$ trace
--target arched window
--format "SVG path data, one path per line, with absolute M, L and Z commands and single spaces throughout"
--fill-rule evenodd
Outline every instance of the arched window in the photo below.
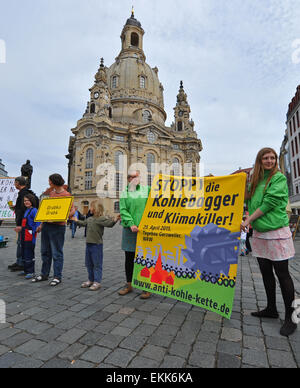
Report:
M 177 125 L 177 129 L 178 131 L 182 131 L 183 129 L 183 125 L 182 121 L 179 121 Z
M 118 77 L 117 76 L 113 76 L 112 79 L 112 88 L 117 88 L 117 79 Z
M 177 157 L 173 158 L 172 165 L 173 174 L 174 176 L 178 176 L 182 175 L 181 172 L 181 166 L 180 161 Z
M 95 105 L 96 104 L 92 103 L 90 109 L 90 113 L 95 113 Z
M 140 76 L 140 87 L 141 89 L 145 89 L 145 77 L 144 76 Z
M 86 154 L 86 169 L 91 169 L 93 168 L 94 160 L 94 152 L 92 148 L 88 148 L 90 149 L 87 149 Z
M 147 123 L 148 122 L 151 120 L 151 112 L 147 110 L 144 110 L 143 113 L 143 122 Z
M 131 35 L 131 45 L 137 47 L 138 47 L 139 43 L 139 37 L 137 33 L 133 32 Z
M 148 185 L 151 186 L 153 178 L 154 178 L 154 168 L 153 164 L 155 163 L 155 155 L 151 153 L 148 153 L 147 156 L 147 161 L 148 179 Z
M 116 151 L 114 161 L 115 159 L 115 171 L 116 169 L 115 184 L 116 192 L 119 192 L 123 190 L 123 169 L 124 163 L 123 158 L 124 156 L 122 152 L 120 151 Z

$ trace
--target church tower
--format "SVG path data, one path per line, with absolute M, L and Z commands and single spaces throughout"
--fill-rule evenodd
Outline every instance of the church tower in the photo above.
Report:
M 121 32 L 121 49 L 112 66 L 106 67 L 101 57 L 100 66 L 95 76 L 94 85 L 89 89 L 90 95 L 86 110 L 72 132 L 69 143 L 69 152 L 66 156 L 69 161 L 69 187 L 74 197 L 74 201 L 81 212 L 86 213 L 90 202 L 97 198 L 97 189 L 107 173 L 103 166 L 114 166 L 114 176 L 107 176 L 107 185 L 104 185 L 104 192 L 103 204 L 109 214 L 119 211 L 119 197 L 126 184 L 127 171 L 124 172 L 122 159 L 126 158 L 127 168 L 137 163 L 145 167 L 141 174 L 145 184 L 151 184 L 154 176 L 151 168 L 154 163 L 170 166 L 170 172 L 178 175 L 182 175 L 184 164 L 189 163 L 195 166 L 200 160 L 199 153 L 202 149 L 202 144 L 194 129 L 194 124 L 190 117 L 191 112 L 183 86 L 182 81 L 174 110 L 175 121 L 170 127 L 166 126 L 167 115 L 164 106 L 163 86 L 159 80 L 157 67 L 151 67 L 146 61 L 143 45 L 144 30 L 132 11 Z M 113 195 L 108 187 L 113 183 L 115 189 Z
M 185 92 L 184 91 L 183 85 L 183 81 L 180 82 L 180 87 L 179 92 L 177 96 L 177 103 L 175 108 L 174 109 L 175 113 L 174 118 L 175 116 L 175 120 L 174 127 L 175 131 L 180 132 L 194 131 L 194 123 L 191 119 L 190 121 L 190 116 L 191 110 L 187 100 L 187 96 Z

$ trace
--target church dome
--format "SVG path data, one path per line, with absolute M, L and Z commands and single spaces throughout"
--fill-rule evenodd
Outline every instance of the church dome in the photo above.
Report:
M 164 125 L 166 118 L 166 114 L 164 110 L 163 89 L 158 77 L 158 69 L 150 67 L 146 62 L 146 58 L 143 49 L 143 39 L 144 31 L 141 26 L 141 23 L 136 20 L 133 15 L 128 19 L 124 27 L 121 35 L 122 49 L 115 62 L 107 70 L 107 80 L 111 95 L 111 102 L 115 113 L 118 112 L 117 105 L 119 106 L 120 115 L 121 117 L 120 103 L 131 104 L 131 109 L 133 121 L 140 121 L 143 116 L 141 104 L 145 107 L 149 107 L 151 118 L 159 124 Z
M 111 80 L 110 85 L 112 97 L 122 96 L 135 96 L 142 99 L 148 100 L 162 107 L 163 109 L 162 92 L 162 87 L 159 80 L 157 68 L 153 69 L 145 62 L 139 59 L 137 55 L 119 59 L 108 69 L 108 80 Z M 117 80 L 113 78 L 117 76 Z
M 130 25 L 137 26 L 141 28 L 141 23 L 136 19 L 135 18 L 133 13 L 129 19 L 127 19 L 126 25 Z

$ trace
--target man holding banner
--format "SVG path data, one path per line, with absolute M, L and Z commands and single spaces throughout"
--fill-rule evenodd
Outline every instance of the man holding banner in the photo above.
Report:
M 132 280 L 136 247 L 137 236 L 139 231 L 139 226 L 147 201 L 150 189 L 148 186 L 142 186 L 140 183 L 140 171 L 133 171 L 128 173 L 128 185 L 126 189 L 122 194 L 120 200 L 120 207 L 121 223 L 123 227 L 122 238 L 122 250 L 125 251 L 125 268 L 127 284 L 125 288 L 119 291 L 119 295 L 123 296 L 131 292 L 132 292 Z M 150 297 L 150 293 L 144 292 L 141 296 L 142 299 L 146 299 Z

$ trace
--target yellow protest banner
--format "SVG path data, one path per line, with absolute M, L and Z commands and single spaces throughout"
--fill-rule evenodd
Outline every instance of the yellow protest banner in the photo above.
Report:
M 35 222 L 64 222 L 68 219 L 69 215 L 72 205 L 74 197 L 58 197 L 44 198 L 41 203 L 35 218 Z
M 232 312 L 237 274 L 240 233 L 240 225 L 242 220 L 246 179 L 246 174 L 236 174 L 232 176 L 199 178 L 157 175 L 152 183 L 151 192 L 139 228 L 136 251 L 133 281 L 133 286 L 139 289 L 175 299 L 207 309 L 229 319 Z

